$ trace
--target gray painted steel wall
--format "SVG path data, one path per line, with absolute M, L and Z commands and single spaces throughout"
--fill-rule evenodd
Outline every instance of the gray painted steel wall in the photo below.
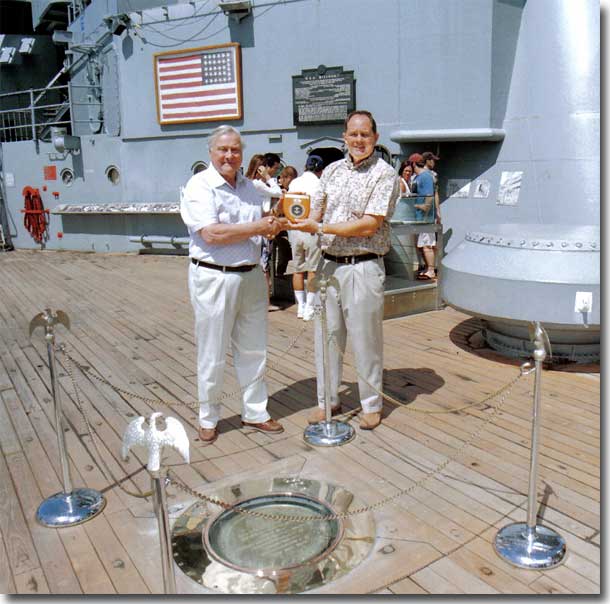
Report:
M 599 153 L 595 143 L 599 119 L 598 70 L 578 74 L 572 58 L 599 51 L 599 6 L 590 0 L 575 3 L 563 0 L 381 0 L 304 0 L 292 2 L 255 2 L 253 14 L 238 24 L 229 20 L 212 2 L 169 4 L 166 15 L 161 7 L 141 11 L 141 26 L 114 37 L 104 35 L 103 17 L 130 9 L 127 2 L 95 0 L 71 26 L 78 41 L 108 40 L 100 50 L 103 85 L 118 88 L 118 97 L 107 95 L 104 104 L 108 131 L 119 136 L 93 135 L 87 122 L 76 129 L 82 134 L 82 156 L 50 162 L 45 144 L 37 154 L 32 144 L 5 144 L 5 170 L 15 174 L 15 187 L 7 189 L 9 210 L 16 224 L 20 220 L 21 190 L 25 185 L 42 187 L 42 165 L 74 166 L 78 178 L 71 188 L 51 182 L 48 189 L 60 192 L 59 199 L 42 194 L 49 209 L 60 203 L 107 202 L 174 202 L 196 159 L 208 161 L 206 135 L 217 123 L 162 126 L 157 125 L 153 77 L 153 53 L 236 41 L 242 45 L 244 119 L 233 123 L 244 132 L 246 161 L 254 153 L 267 150 L 281 153 L 285 162 L 302 170 L 307 147 L 319 137 L 340 138 L 341 125 L 293 127 L 291 76 L 321 64 L 355 70 L 357 107 L 371 109 L 378 119 L 382 142 L 397 156 L 427 149 L 438 150 L 443 159 L 438 165 L 448 251 L 462 240 L 465 233 L 483 223 L 540 222 L 599 224 Z M 449 178 L 488 178 L 491 188 L 488 198 L 445 199 Z M 523 186 L 518 206 L 498 206 L 496 202 L 502 170 L 524 170 Z M 503 129 L 506 134 L 502 142 L 459 141 L 464 130 Z M 90 250 L 91 235 L 74 233 L 59 241 L 53 235 L 47 246 Z M 396 134 L 426 131 L 435 131 L 430 139 L 404 143 Z M 114 188 L 103 175 L 111 163 L 121 168 L 121 184 Z M 177 234 L 167 218 L 158 216 L 154 234 Z M 108 52 L 116 53 L 118 78 L 109 83 Z M 117 250 L 131 247 L 117 226 Z M 15 243 L 20 247 L 36 246 L 20 231 Z M 581 113 L 565 111 L 574 100 L 580 99 Z M 84 69 L 73 78 L 79 84 L 87 83 Z M 82 109 L 79 118 L 87 121 L 90 109 Z M 553 23 L 559 20 L 567 26 L 558 32 Z M 548 80 L 570 83 L 545 87 Z M 140 15 L 132 11 L 132 19 L 138 23 Z

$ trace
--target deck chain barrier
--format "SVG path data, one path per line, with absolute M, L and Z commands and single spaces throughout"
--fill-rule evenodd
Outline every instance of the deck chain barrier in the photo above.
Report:
M 58 351 L 63 353 L 79 370 L 98 382 L 108 386 L 117 393 L 146 403 L 150 405 L 156 405 L 160 403 L 170 408 L 183 407 L 198 413 L 200 405 L 199 401 L 189 402 L 181 401 L 169 402 L 159 398 L 155 399 L 143 396 L 127 390 L 113 384 L 104 378 L 94 374 L 89 367 L 82 365 L 68 353 L 64 344 L 58 347 Z M 411 406 L 378 389 L 360 375 L 355 367 L 346 363 L 346 365 L 354 370 L 358 378 L 368 385 L 387 401 L 411 413 L 431 414 L 454 414 L 479 405 L 496 396 L 498 392 L 492 394 L 486 399 L 454 409 L 442 410 L 431 410 L 419 409 Z M 258 376 L 248 384 L 231 392 L 225 393 L 215 400 L 218 404 L 243 392 L 251 386 L 264 378 L 267 371 L 277 368 L 275 363 L 267 363 L 266 372 Z M 280 356 L 282 359 L 295 346 L 308 326 L 304 325 Z M 353 409 L 334 416 L 337 420 L 348 420 L 359 413 L 361 405 Z M 314 312 L 315 316 L 321 316 L 321 306 L 316 306 Z M 329 343 L 333 340 L 333 336 L 329 336 Z
M 157 405 L 160 403 L 172 408 L 177 407 L 185 407 L 192 411 L 198 412 L 200 405 L 200 401 L 188 402 L 178 400 L 171 403 L 159 398 L 155 399 L 146 397 L 124 389 L 93 373 L 90 368 L 81 364 L 68 353 L 64 344 L 62 344 L 56 349 L 60 352 L 75 366 L 82 372 L 86 374 L 97 382 L 102 383 L 108 386 L 117 393 L 146 403 L 150 405 Z M 215 402 L 219 404 L 225 400 L 244 392 L 253 385 L 265 378 L 265 371 L 244 386 L 232 392 L 225 393 L 217 398 Z M 294 338 L 290 342 L 288 346 L 279 356 L 283 359 L 288 352 L 295 346 L 304 332 L 308 328 L 306 323 Z M 277 364 L 268 362 L 265 370 L 276 369 Z
M 447 458 L 419 480 L 407 488 L 400 490 L 396 493 L 373 504 L 361 507 L 350 511 L 320 516 L 285 515 L 281 514 L 267 514 L 239 507 L 212 496 L 205 495 L 189 487 L 172 471 L 168 470 L 169 481 L 173 486 L 202 501 L 216 505 L 224 509 L 231 509 L 235 512 L 268 520 L 301 523 L 313 521 L 329 521 L 349 518 L 349 517 L 376 510 L 401 497 L 412 492 L 423 485 L 431 478 L 439 474 L 451 463 L 457 460 L 480 435 L 492 420 L 498 415 L 514 385 L 523 377 L 532 373 L 531 365 L 528 361 L 521 366 L 519 374 L 504 386 L 496 391 L 493 397 L 502 395 L 497 405 L 491 407 L 491 411 L 483 422 L 467 439 L 457 450 L 453 456 Z
M 84 420 L 88 434 L 97 454 L 98 459 L 104 466 L 99 468 L 106 479 L 118 485 L 122 491 L 131 496 L 138 498 L 147 498 L 154 494 L 152 490 L 143 493 L 132 491 L 126 488 L 122 483 L 129 478 L 117 479 L 105 461 L 100 451 L 96 440 L 98 437 L 91 425 L 83 407 L 80 397 L 73 370 L 74 361 L 71 356 L 66 353 L 63 344 L 57 348 L 66 355 L 68 362 L 65 367 L 67 373 L 71 381 L 74 393 L 75 400 L 77 408 Z
M 79 395 L 79 391 L 74 374 L 73 367 L 77 367 L 81 372 L 86 374 L 95 380 L 108 386 L 116 393 L 142 401 L 150 405 L 156 405 L 160 402 L 170 407 L 183 406 L 193 411 L 198 410 L 200 402 L 188 403 L 181 401 L 174 403 L 169 403 L 159 399 L 148 398 L 121 388 L 113 384 L 104 378 L 98 376 L 91 372 L 90 368 L 82 365 L 67 352 L 66 345 L 62 343 L 56 347 L 56 350 L 64 355 L 68 362 L 64 365 L 73 387 L 75 403 L 85 423 L 88 435 L 94 447 L 101 465 L 100 470 L 106 479 L 119 486 L 121 490 L 132 497 L 141 498 L 147 498 L 154 494 L 152 490 L 144 492 L 135 492 L 125 487 L 122 483 L 130 478 L 128 476 L 118 480 L 105 461 L 99 449 L 97 442 L 98 437 L 85 412 Z M 264 377 L 264 372 L 247 385 L 233 392 L 226 393 L 218 399 L 219 403 L 243 391 Z M 308 325 L 305 325 L 291 342 L 286 350 L 282 353 L 282 357 L 292 349 L 305 331 Z M 275 364 L 270 364 L 271 368 L 275 368 Z
M 357 375 L 387 401 L 407 411 L 428 414 L 437 414 L 456 413 L 472 407 L 484 404 L 502 394 L 502 398 L 483 423 L 458 450 L 454 458 L 449 458 L 413 485 L 373 505 L 364 507 L 345 513 L 322 516 L 297 516 L 271 515 L 244 509 L 236 508 L 239 512 L 272 520 L 297 521 L 326 521 L 344 518 L 376 509 L 416 489 L 431 477 L 439 473 L 471 444 L 499 411 L 514 384 L 522 377 L 535 371 L 528 362 L 521 365 L 518 376 L 482 400 L 456 409 L 436 411 L 411 408 L 406 404 L 376 388 L 360 375 L 354 367 Z M 61 344 L 57 348 L 67 359 L 66 370 L 73 387 L 76 405 L 84 420 L 89 436 L 103 467 L 99 467 L 107 480 L 111 479 L 128 495 L 139 498 L 148 498 L 153 492 L 137 493 L 126 488 L 122 483 L 129 478 L 117 479 L 104 460 L 96 441 L 97 436 L 87 417 L 78 393 L 78 388 L 72 367 L 75 367 L 95 380 L 106 385 L 119 394 L 136 399 L 151 405 L 164 404 L 169 407 L 182 406 L 197 412 L 200 402 L 189 403 L 181 401 L 171 403 L 158 399 L 149 398 L 126 390 L 91 372 L 89 367 L 83 366 L 67 352 L 65 344 Z M 169 481 L 176 487 L 194 496 L 226 509 L 232 508 L 233 505 L 196 492 L 180 481 L 172 472 L 173 477 Z M 217 399 L 219 403 L 243 391 L 265 377 L 264 372 L 247 385 L 233 392 L 226 393 Z M 307 327 L 305 324 L 292 340 L 287 348 L 281 355 L 282 359 L 295 346 Z M 358 413 L 361 407 L 358 407 L 335 417 L 350 418 Z M 321 306 L 315 306 L 315 316 L 321 315 Z M 275 364 L 268 363 L 267 370 L 275 368 Z

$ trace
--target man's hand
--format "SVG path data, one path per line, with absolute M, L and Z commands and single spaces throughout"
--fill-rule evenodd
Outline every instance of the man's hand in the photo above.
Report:
M 290 228 L 296 230 L 313 234 L 317 233 L 320 225 L 321 224 L 312 218 L 306 218 L 304 219 L 297 219 L 295 223 L 291 223 Z
M 263 230 L 262 234 L 267 238 L 271 240 L 283 229 L 281 221 L 277 217 L 273 216 L 268 216 L 260 220 L 263 222 Z
M 293 224 L 289 219 L 283 216 L 278 216 L 276 218 L 280 225 L 280 231 L 283 230 L 289 230 L 292 228 L 292 224 Z

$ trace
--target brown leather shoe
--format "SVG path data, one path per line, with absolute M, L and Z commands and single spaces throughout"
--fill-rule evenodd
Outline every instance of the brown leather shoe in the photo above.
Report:
M 371 430 L 377 427 L 381 422 L 381 412 L 377 412 L 375 413 L 364 413 L 361 417 L 360 428 L 366 430 Z
M 325 409 L 318 406 L 309 415 L 307 420 L 309 424 L 314 424 L 319 423 L 325 421 L 326 416 Z M 338 407 L 331 408 L 331 417 L 341 414 L 341 405 L 336 406 Z
M 218 431 L 217 427 L 210 428 L 198 427 L 198 437 L 202 444 L 208 445 L 214 443 L 218 436 Z
M 278 434 L 283 432 L 284 430 L 283 426 L 275 420 L 270 418 L 270 419 L 264 422 L 260 423 L 251 423 L 242 421 L 242 426 L 257 430 L 264 433 L 273 434 Z

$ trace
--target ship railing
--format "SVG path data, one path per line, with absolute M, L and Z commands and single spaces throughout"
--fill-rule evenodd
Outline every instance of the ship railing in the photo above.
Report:
M 72 0 L 71 4 L 67 6 L 69 6 L 69 22 L 72 23 L 85 9 L 91 2 L 91 0 Z
M 73 118 L 73 106 L 99 106 L 99 100 L 92 98 L 98 96 L 96 92 L 100 87 L 88 85 L 79 86 L 71 85 L 59 85 L 48 87 L 0 94 L 0 142 L 35 141 L 49 141 L 51 136 L 51 127 L 65 127 L 68 134 L 72 133 Z M 71 93 L 72 88 L 84 88 L 95 94 L 88 94 L 85 102 L 73 103 Z

